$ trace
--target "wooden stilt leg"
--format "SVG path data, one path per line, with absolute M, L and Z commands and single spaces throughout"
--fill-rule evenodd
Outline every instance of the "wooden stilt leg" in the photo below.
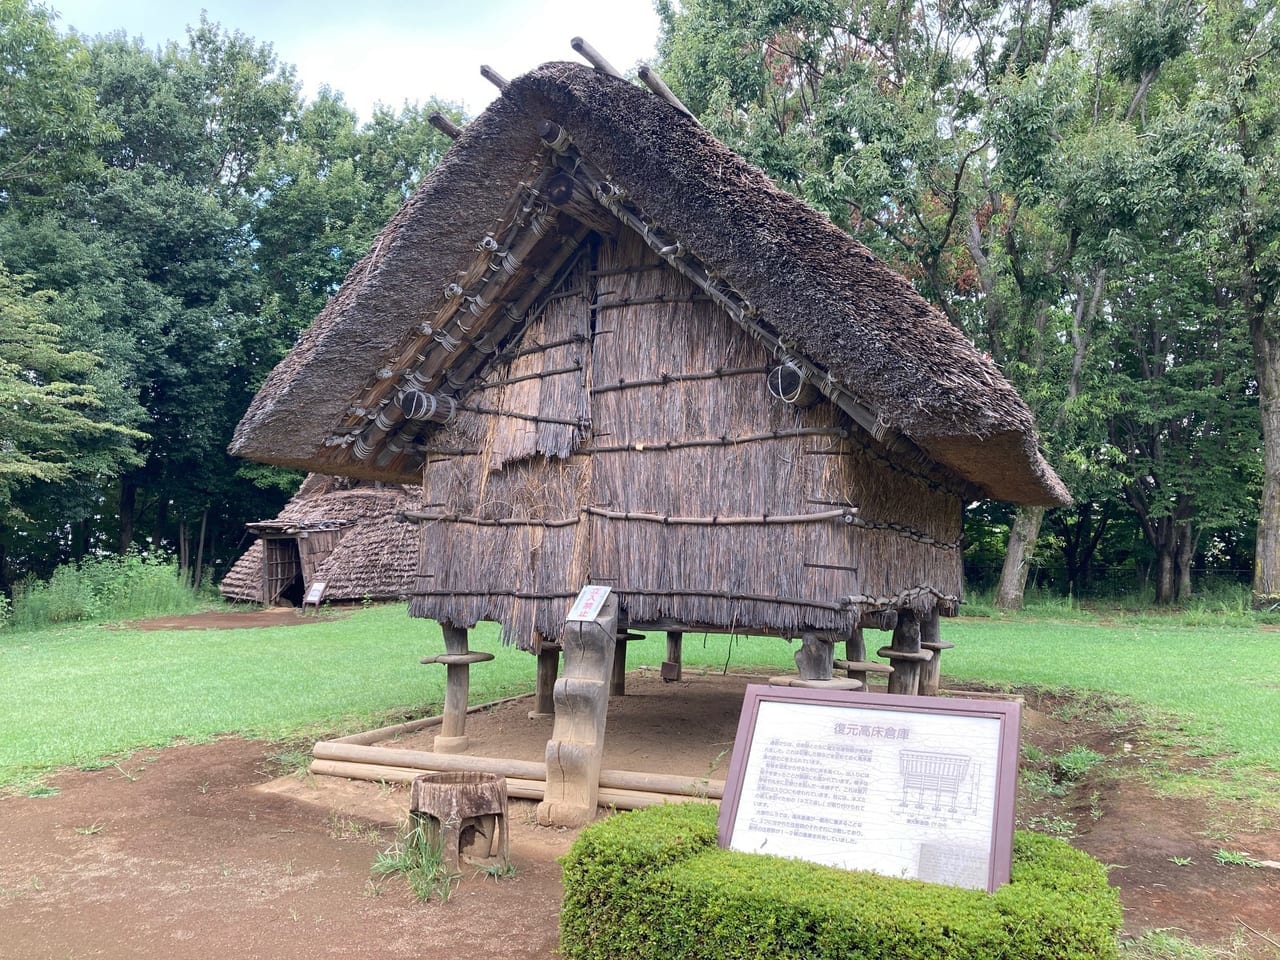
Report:
M 447 663 L 445 701 L 441 732 L 434 740 L 433 751 L 443 753 L 455 753 L 464 751 L 469 743 L 465 733 L 465 723 L 469 692 L 469 663 Z M 468 654 L 468 630 L 442 623 L 446 654 L 455 656 Z
M 554 716 L 554 687 L 558 673 L 560 652 L 558 647 L 545 646 L 537 653 L 537 676 L 533 709 L 529 714 L 529 719 L 544 719 Z
M 834 645 L 828 637 L 814 633 L 803 633 L 801 640 L 801 646 L 794 655 L 800 678 L 804 680 L 813 680 L 828 681 L 832 679 L 834 666 Z
M 666 657 L 661 669 L 661 676 L 664 681 L 678 681 L 682 679 L 682 643 L 683 633 L 679 631 L 667 631 L 666 636 Z
M 860 625 L 855 627 L 845 642 L 846 660 L 836 660 L 835 666 L 846 671 L 847 678 L 858 682 L 863 690 L 868 690 L 868 674 L 887 676 L 893 672 L 893 668 L 877 661 L 866 660 L 866 648 L 862 625 Z
M 611 673 L 610 690 L 610 696 L 625 696 L 625 682 L 627 647 L 627 638 L 619 637 L 615 642 L 615 650 Z
M 888 690 L 890 694 L 914 695 L 918 693 L 921 664 L 933 657 L 932 651 L 922 650 L 920 646 L 921 636 L 920 624 L 912 611 L 904 610 L 899 613 L 897 625 L 894 630 L 891 646 L 879 649 L 878 654 L 889 659 L 895 671 L 889 677 Z
M 919 694 L 927 696 L 937 696 L 940 685 L 940 660 L 942 651 L 955 645 L 941 639 L 940 630 L 940 616 L 936 607 L 921 623 L 921 649 L 932 652 L 933 656 L 922 664 L 920 677 Z

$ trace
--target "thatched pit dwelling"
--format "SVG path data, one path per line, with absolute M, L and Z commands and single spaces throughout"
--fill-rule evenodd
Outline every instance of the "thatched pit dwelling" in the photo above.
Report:
M 248 531 L 257 538 L 228 571 L 218 586 L 221 594 L 227 600 L 274 605 L 284 603 L 300 606 L 314 584 L 325 583 L 322 600 L 340 602 L 407 598 L 413 588 L 417 551 L 417 529 L 404 521 L 403 513 L 418 506 L 417 487 L 311 474 L 275 519 L 248 524 Z
M 1031 414 L 1004 376 L 902 278 L 824 217 L 778 187 L 670 103 L 633 84 L 582 66 L 553 62 L 509 84 L 392 220 L 300 342 L 270 376 L 237 430 L 231 452 L 257 461 L 422 487 L 420 556 L 410 612 L 443 624 L 451 674 L 466 674 L 466 629 L 482 620 L 499 621 L 507 640 L 539 655 L 540 705 L 551 706 L 557 647 L 565 648 L 565 671 L 619 677 L 613 650 L 572 666 L 565 610 L 585 583 L 613 587 L 618 629 L 667 630 L 675 670 L 681 632 L 691 629 L 801 637 L 800 677 L 830 683 L 836 640 L 851 644 L 841 675 L 866 673 L 861 626 L 893 629 L 894 690 L 916 693 L 939 640 L 936 617 L 954 613 L 961 594 L 961 507 L 977 497 L 1051 506 L 1070 497 L 1039 452 Z M 442 750 L 466 743 L 447 706 Z

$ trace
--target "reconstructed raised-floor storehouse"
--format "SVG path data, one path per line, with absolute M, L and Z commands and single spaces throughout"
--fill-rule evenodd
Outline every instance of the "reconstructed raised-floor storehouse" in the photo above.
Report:
M 556 63 L 519 78 L 477 119 L 384 231 L 295 349 L 272 373 L 236 432 L 231 452 L 253 459 L 328 473 L 422 485 L 420 554 L 411 612 L 444 623 L 452 653 L 465 652 L 465 629 L 481 620 L 501 621 L 508 641 L 544 653 L 563 638 L 567 606 L 585 583 L 613 586 L 620 628 L 666 629 L 674 636 L 691 627 L 805 638 L 800 674 L 820 682 L 832 676 L 832 640 L 859 640 L 859 624 L 926 626 L 955 611 L 961 593 L 960 518 L 964 503 L 977 497 L 1046 505 L 1068 502 L 1068 493 L 1039 453 L 1031 414 L 1003 375 L 905 281 L 824 217 L 775 185 L 670 103 L 637 86 L 579 65 Z M 917 628 L 894 640 L 907 677 L 921 658 Z

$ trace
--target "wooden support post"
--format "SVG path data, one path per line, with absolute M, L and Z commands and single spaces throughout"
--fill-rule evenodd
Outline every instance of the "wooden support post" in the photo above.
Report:
M 940 630 L 940 614 L 936 607 L 921 623 L 921 649 L 933 653 L 932 657 L 922 664 L 919 685 L 919 694 L 926 696 L 937 696 L 940 685 L 940 659 L 942 650 L 951 648 L 955 645 L 941 639 Z
M 554 716 L 554 687 L 558 673 L 560 651 L 558 647 L 544 644 L 537 654 L 537 674 L 533 709 L 528 715 L 530 719 L 545 719 Z
M 883 676 L 891 675 L 894 670 L 891 666 L 867 659 L 863 626 L 855 626 L 846 641 L 846 660 L 836 662 L 835 667 L 845 669 L 847 677 L 860 683 L 863 690 L 869 690 L 868 674 Z
M 860 625 L 854 627 L 849 637 L 846 641 L 846 660 L 852 663 L 866 662 L 866 650 L 863 629 Z M 847 669 L 846 674 L 848 678 L 862 680 L 865 689 L 866 679 L 866 671 L 856 669 Z
M 800 647 L 795 653 L 794 658 L 801 680 L 832 680 L 834 665 L 834 645 L 829 637 L 808 632 L 802 634 Z
M 678 681 L 682 679 L 682 643 L 683 633 L 679 631 L 666 631 L 666 656 L 661 668 L 661 676 L 664 681 Z
M 627 638 L 624 634 L 615 639 L 615 648 L 610 681 L 610 696 L 625 696 L 625 683 L 627 648 Z
M 458 753 L 467 749 L 468 739 L 465 733 L 465 723 L 469 694 L 469 662 L 447 663 L 445 700 L 441 733 L 434 738 L 434 751 L 444 753 Z M 468 652 L 468 630 L 441 623 L 447 656 L 465 656 Z
M 595 622 L 567 622 L 563 633 L 564 671 L 554 686 L 555 719 L 552 736 L 546 747 L 546 791 L 536 811 L 539 824 L 573 826 L 585 824 L 595 817 L 599 793 L 599 779 L 607 714 L 609 689 L 617 640 L 617 597 L 610 595 Z
M 879 649 L 878 655 L 890 659 L 895 670 L 889 677 L 888 690 L 890 694 L 914 695 L 918 693 L 921 664 L 933 657 L 932 651 L 922 650 L 920 625 L 912 611 L 904 610 L 899 613 L 897 625 L 894 630 L 891 646 Z
M 862 688 L 862 682 L 855 679 L 834 676 L 835 663 L 834 648 L 837 637 L 830 633 L 805 632 L 801 637 L 801 647 L 793 654 L 799 676 L 770 677 L 769 684 L 776 686 L 786 686 L 838 690 L 857 690 Z

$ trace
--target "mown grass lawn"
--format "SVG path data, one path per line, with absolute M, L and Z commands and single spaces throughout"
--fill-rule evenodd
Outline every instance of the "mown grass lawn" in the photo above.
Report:
M 144 631 L 129 628 L 76 625 L 25 632 L 0 631 L 0 783 L 18 781 L 62 765 L 84 765 L 109 756 L 180 739 L 199 741 L 230 733 L 268 739 L 292 739 L 372 727 L 405 714 L 423 715 L 443 703 L 444 669 L 419 665 L 420 657 L 443 649 L 437 625 L 408 617 L 403 604 L 358 609 L 349 616 L 319 618 L 312 624 L 259 629 Z M 531 658 L 508 649 L 487 670 L 474 672 L 473 693 L 480 702 L 528 690 L 533 679 Z M 498 631 L 486 625 L 473 632 L 473 648 L 499 652 Z
M 297 626 L 256 629 L 145 632 L 130 628 L 80 625 L 0 635 L 0 784 L 20 782 L 64 765 L 87 765 L 143 747 L 231 734 L 274 740 L 298 740 L 377 726 L 404 716 L 436 712 L 443 698 L 444 670 L 417 661 L 443 649 L 437 625 L 407 617 L 404 606 L 393 603 Z M 1146 719 L 1161 717 L 1171 737 L 1237 767 L 1280 773 L 1280 636 L 1250 623 L 1193 627 L 1147 618 L 1109 622 L 1064 622 L 1023 618 L 1005 621 L 983 619 L 944 621 L 944 636 L 957 644 L 943 659 L 943 676 L 1010 686 L 1033 686 L 1107 692 L 1131 700 Z M 689 670 L 791 669 L 795 646 L 780 639 L 685 635 L 685 662 Z M 483 702 L 533 689 L 534 658 L 499 644 L 497 627 L 485 624 L 473 632 L 472 646 L 497 656 L 472 672 L 472 701 Z M 665 654 L 664 637 L 655 635 L 629 646 L 628 666 L 658 666 Z M 888 634 L 868 633 L 868 647 L 874 649 Z

